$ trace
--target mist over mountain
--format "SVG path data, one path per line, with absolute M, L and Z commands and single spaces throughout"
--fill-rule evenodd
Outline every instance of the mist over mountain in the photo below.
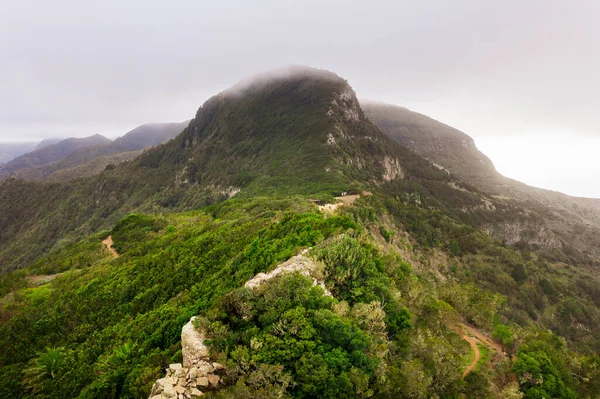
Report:
M 25 142 L 23 143 L 0 143 L 0 165 L 4 164 L 21 155 L 32 150 L 36 147 L 36 143 L 32 142 Z
M 13 168 L 29 160 L 45 178 L 41 182 L 12 175 L 0 184 L 0 343 L 0 393 L 7 397 L 26 398 L 176 397 L 257 398 L 542 398 L 592 398 L 600 395 L 600 263 L 597 203 L 535 189 L 502 177 L 466 134 L 408 109 L 379 104 L 360 104 L 349 82 L 329 71 L 297 66 L 264 73 L 208 98 L 188 123 L 143 125 L 113 142 L 77 148 L 53 162 L 45 162 L 59 152 L 50 145 L 8 167 Z
M 11 167 L 10 174 L 13 177 L 31 180 L 66 181 L 76 178 L 85 177 L 99 173 L 108 165 L 118 163 L 135 158 L 143 149 L 166 142 L 174 137 L 184 129 L 188 122 L 180 123 L 161 123 L 145 124 L 138 127 L 113 141 L 99 141 L 87 142 L 74 150 L 67 150 L 67 155 L 51 162 L 47 162 L 40 166 L 35 167 L 29 166 L 33 164 L 29 158 L 39 157 L 47 157 L 46 153 L 27 154 L 20 160 L 16 160 Z M 47 147 L 51 145 L 49 140 L 45 145 Z M 64 146 L 64 142 L 56 145 Z M 52 151 L 56 151 L 53 146 Z
M 100 145 L 109 143 L 112 140 L 97 134 L 84 138 L 71 138 L 60 141 L 58 143 L 45 146 L 40 149 L 27 153 L 16 158 L 1 167 L 0 168 L 0 175 L 5 176 L 14 171 L 21 169 L 38 167 L 61 160 L 79 148 L 90 146 Z
M 42 140 L 35 146 L 34 151 L 39 150 L 44 148 L 58 143 L 65 139 L 57 138 L 46 138 Z

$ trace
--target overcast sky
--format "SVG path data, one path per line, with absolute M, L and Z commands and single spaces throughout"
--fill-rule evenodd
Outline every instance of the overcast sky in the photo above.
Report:
M 86 136 L 97 132 L 115 138 L 141 123 L 179 121 L 191 118 L 206 98 L 253 74 L 291 64 L 301 64 L 328 69 L 347 79 L 360 97 L 406 106 L 453 126 L 474 137 L 479 147 L 488 154 L 502 173 L 534 185 L 578 195 L 600 197 L 600 111 L 600 0 L 475 0 L 297 1 L 275 0 L 204 1 L 196 0 L 82 1 L 0 0 L 0 141 L 32 140 L 52 136 Z

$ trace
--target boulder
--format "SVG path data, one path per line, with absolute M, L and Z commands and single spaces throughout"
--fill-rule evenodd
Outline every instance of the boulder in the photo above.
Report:
M 183 394 L 185 392 L 185 388 L 182 386 L 178 385 L 174 387 L 175 391 L 179 394 Z
M 220 377 L 216 375 L 212 374 L 209 374 L 207 377 L 208 381 L 210 384 L 212 388 L 217 388 L 220 380 Z
M 208 374 L 213 372 L 214 371 L 214 367 L 209 363 L 205 362 L 201 362 L 197 368 L 199 377 L 200 376 L 205 376 Z
M 186 377 L 187 377 L 188 380 L 195 380 L 198 376 L 198 371 L 196 367 L 192 367 L 189 371 Z
M 225 368 L 222 364 L 215 362 L 213 363 L 212 364 L 213 368 L 215 372 L 220 371 L 225 369 Z
M 190 368 L 202 360 L 208 360 L 209 356 L 209 348 L 204 343 L 204 337 L 196 329 L 193 324 L 195 316 L 190 319 L 190 320 L 182 329 L 181 338 L 183 363 L 183 367 Z
M 177 393 L 175 389 L 172 385 L 168 384 L 164 387 L 164 390 L 162 395 L 166 398 L 172 398 L 177 397 Z
M 207 377 L 198 377 L 196 381 L 197 386 L 202 387 L 208 387 L 209 385 L 209 381 Z

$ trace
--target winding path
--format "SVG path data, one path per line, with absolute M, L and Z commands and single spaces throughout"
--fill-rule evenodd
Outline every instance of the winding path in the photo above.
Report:
M 463 378 L 468 374 L 475 368 L 477 364 L 480 359 L 480 351 L 475 340 L 467 334 L 463 334 L 462 337 L 465 340 L 471 345 L 472 350 L 473 350 L 475 355 L 473 360 L 469 366 L 465 369 L 462 376 Z
M 107 238 L 102 241 L 102 244 L 106 247 L 113 257 L 113 258 L 117 258 L 120 256 L 119 255 L 113 247 L 113 242 L 112 237 L 110 234 Z

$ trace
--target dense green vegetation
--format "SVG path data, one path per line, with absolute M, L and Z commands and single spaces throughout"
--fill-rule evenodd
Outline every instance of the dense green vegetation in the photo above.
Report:
M 213 357 L 228 366 L 223 389 L 206 395 L 221 398 L 462 398 L 597 398 L 600 394 L 600 277 L 584 255 L 564 245 L 546 252 L 524 242 L 511 247 L 495 240 L 481 228 L 509 223 L 527 224 L 531 236 L 544 227 L 545 215 L 503 198 L 490 198 L 394 142 L 366 120 L 346 82 L 331 74 L 322 72 L 236 87 L 209 100 L 179 137 L 118 166 L 109 166 L 99 175 L 62 184 L 37 183 L 11 179 L 0 186 L 0 292 L 0 395 L 13 398 L 143 398 L 168 364 L 181 361 L 180 329 L 196 314 L 198 328 L 205 332 Z M 317 265 L 316 275 L 332 297 L 302 274 L 281 275 L 253 290 L 243 288 L 246 281 L 304 251 Z M 368 189 L 354 204 L 321 214 L 316 206 L 343 192 L 356 194 Z M 482 355 L 474 370 L 462 376 L 475 357 L 469 344 L 461 335 L 465 324 L 484 339 L 479 343 Z M 100 242 L 110 235 L 120 256 L 114 259 Z
M 195 212 L 154 215 L 132 214 L 120 220 L 112 230 L 57 250 L 22 271 L 2 275 L 3 292 L 13 291 L 2 300 L 0 339 L 6 349 L 0 356 L 0 390 L 8 397 L 145 397 L 167 363 L 180 360 L 180 329 L 192 315 L 200 314 L 200 327 L 210 332 L 212 352 L 230 367 L 226 386 L 217 397 L 396 397 L 419 398 L 434 394 L 451 399 L 464 392 L 478 392 L 471 397 L 509 397 L 513 367 L 526 399 L 559 392 L 562 397 L 593 397 L 598 394 L 597 335 L 567 335 L 569 344 L 535 326 L 536 319 L 521 310 L 529 290 L 510 299 L 497 282 L 510 279 L 516 284 L 527 285 L 531 278 L 518 275 L 519 283 L 510 276 L 510 256 L 522 261 L 528 254 L 502 247 L 473 230 L 471 249 L 456 257 L 443 243 L 450 233 L 444 223 L 453 223 L 463 234 L 465 227 L 446 219 L 433 219 L 421 226 L 426 232 L 434 228 L 442 238 L 436 245 L 426 245 L 428 235 L 415 230 L 413 239 L 406 239 L 401 229 L 413 206 L 405 205 L 404 214 L 383 206 L 376 196 L 363 198 L 338 216 L 323 216 L 303 197 L 232 200 Z M 461 318 L 497 335 L 507 351 L 517 350 L 514 365 L 499 353 L 490 353 L 490 361 L 464 382 L 460 375 L 471 349 L 451 327 Z M 304 277 L 291 275 L 273 280 L 256 292 L 241 288 L 246 280 L 310 246 L 309 256 L 322 263 L 322 277 L 335 297 L 328 297 Z M 65 273 L 48 284 L 26 288 L 25 274 Z M 98 242 L 110 232 L 122 257 L 113 260 Z M 549 309 L 554 298 L 544 282 L 531 287 Z M 551 273 L 542 268 L 534 275 L 555 281 Z M 545 262 L 534 258 L 527 260 L 528 267 L 538 267 Z M 380 227 L 395 234 L 386 240 L 380 233 Z M 433 255 L 439 250 L 450 255 L 441 258 Z M 433 274 L 436 268 L 445 278 Z

